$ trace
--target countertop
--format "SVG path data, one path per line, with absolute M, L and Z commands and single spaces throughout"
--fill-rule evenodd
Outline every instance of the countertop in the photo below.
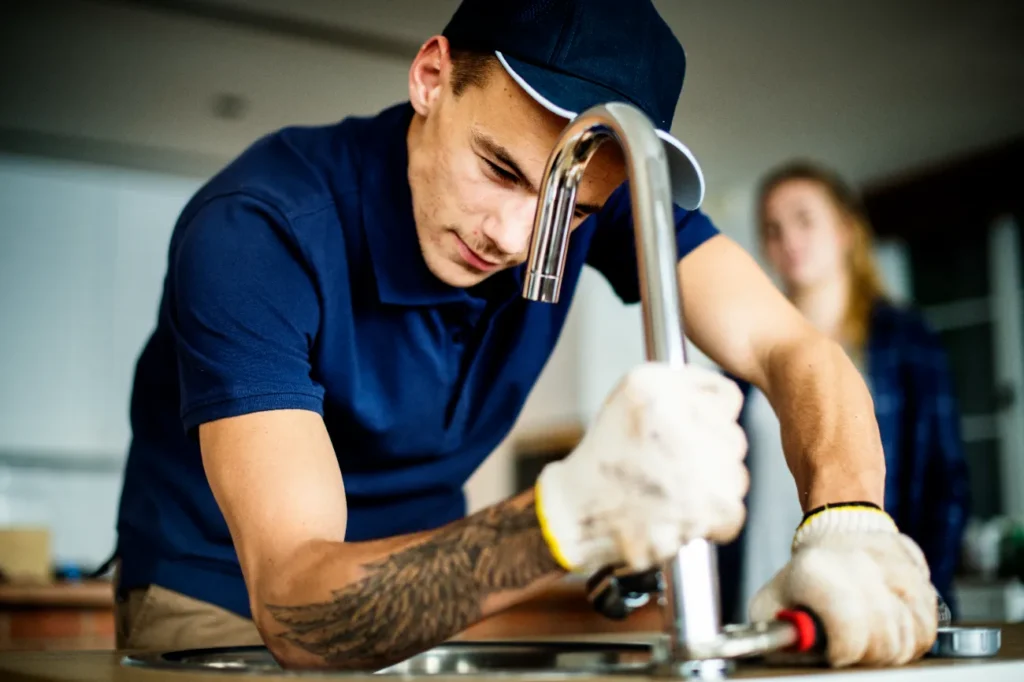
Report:
M 850 669 L 837 671 L 818 668 L 787 668 L 748 664 L 742 666 L 732 675 L 732 679 L 791 678 L 806 682 L 822 679 L 862 682 L 961 682 L 972 679 L 987 682 L 1024 680 L 1024 623 L 1002 625 L 1002 647 L 998 657 L 991 659 L 926 659 L 905 667 L 884 669 Z M 84 652 L 14 652 L 0 653 L 0 680 L 7 682 L 63 682 L 67 681 L 96 682 L 224 682 L 231 680 L 294 681 L 297 675 L 248 675 L 241 673 L 202 673 L 161 671 L 124 667 L 119 663 L 126 652 L 106 651 Z M 653 635 L 619 633 L 615 634 L 559 638 L 614 641 L 644 641 Z M 574 680 L 588 680 L 592 682 L 621 682 L 624 677 L 586 677 L 574 676 Z M 488 676 L 463 675 L 457 677 L 468 682 L 482 680 Z M 379 677 L 343 675 L 338 679 L 380 679 Z M 517 682 L 532 679 L 529 675 L 511 677 Z M 320 674 L 309 676 L 314 679 L 326 677 Z M 532 678 L 541 681 L 545 676 L 537 675 Z

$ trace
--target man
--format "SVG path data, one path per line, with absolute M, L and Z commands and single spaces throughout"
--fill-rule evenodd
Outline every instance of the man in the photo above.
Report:
M 139 360 L 132 404 L 133 431 L 119 521 L 121 646 L 175 648 L 261 642 L 287 667 L 379 668 L 440 642 L 565 575 L 620 563 L 639 571 L 658 564 L 695 536 L 728 541 L 744 521 L 745 443 L 735 421 L 741 403 L 735 386 L 711 373 L 644 363 L 626 376 L 573 454 L 543 471 L 535 489 L 465 518 L 463 483 L 508 432 L 555 344 L 584 263 L 599 269 L 626 302 L 639 298 L 624 162 L 611 144 L 599 149 L 580 185 L 560 305 L 533 303 L 521 298 L 523 270 L 544 163 L 567 118 L 593 104 L 624 99 L 641 108 L 663 133 L 675 187 L 679 268 L 692 340 L 725 369 L 763 388 L 783 419 L 787 454 L 808 517 L 796 536 L 792 564 L 752 604 L 753 618 L 770 618 L 784 605 L 801 604 L 817 612 L 827 629 L 832 663 L 901 663 L 921 655 L 935 637 L 935 595 L 919 552 L 880 509 L 885 470 L 869 394 L 840 349 L 813 331 L 773 288 L 745 252 L 717 232 L 698 208 L 704 189 L 698 165 L 668 132 L 684 74 L 684 51 L 648 1 L 560 0 L 508 3 L 465 0 L 443 33 L 425 42 L 409 69 L 409 103 L 333 126 L 283 130 L 260 141 L 206 185 L 184 210 L 173 234 L 158 326 Z

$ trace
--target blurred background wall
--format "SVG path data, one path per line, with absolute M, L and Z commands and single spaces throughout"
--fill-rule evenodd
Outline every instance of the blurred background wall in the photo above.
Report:
M 369 114 L 406 97 L 407 65 L 422 41 L 440 31 L 458 0 L 39 0 L 14 3 L 0 23 L 0 526 L 33 523 L 50 527 L 56 559 L 92 568 L 112 550 L 121 469 L 128 440 L 128 394 L 136 355 L 154 323 L 168 239 L 178 211 L 202 181 L 258 137 L 281 126 L 331 122 L 352 114 Z M 703 165 L 709 189 L 704 208 L 719 227 L 758 257 L 752 199 L 756 178 L 775 163 L 804 154 L 834 166 L 873 197 L 885 227 L 878 249 L 887 282 L 897 299 L 919 303 L 947 340 L 965 407 L 964 423 L 981 515 L 1024 512 L 1024 418 L 1019 396 L 1024 388 L 1021 348 L 1020 213 L 999 219 L 975 208 L 995 190 L 1022 193 L 1020 141 L 1024 135 L 1024 4 L 1015 1 L 713 2 L 662 0 L 656 4 L 688 50 L 688 74 L 672 132 L 689 144 Z M 515 489 L 516 438 L 583 428 L 620 374 L 643 356 L 639 308 L 621 306 L 601 277 L 587 271 L 560 344 L 510 438 L 477 473 L 467 487 L 473 509 L 498 500 Z M 970 166 L 972 194 L 936 190 L 930 179 Z M 939 221 L 920 206 L 959 217 L 932 233 Z

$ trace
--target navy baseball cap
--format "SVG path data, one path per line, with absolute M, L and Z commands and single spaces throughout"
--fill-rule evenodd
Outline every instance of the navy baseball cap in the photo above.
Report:
M 651 119 L 667 153 L 675 203 L 691 211 L 701 206 L 705 185 L 700 165 L 688 148 L 668 132 L 682 88 L 686 64 L 684 49 L 649 0 L 463 0 L 442 33 L 454 47 L 494 53 L 505 70 L 533 99 L 553 113 L 569 119 L 595 105 L 621 100 L 637 107 Z

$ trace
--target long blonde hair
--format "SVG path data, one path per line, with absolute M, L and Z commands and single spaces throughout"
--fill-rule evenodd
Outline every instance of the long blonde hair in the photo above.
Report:
M 758 194 L 758 217 L 760 236 L 763 245 L 766 234 L 765 205 L 768 197 L 774 189 L 788 181 L 802 180 L 815 182 L 824 189 L 836 208 L 843 217 L 850 232 L 850 246 L 846 263 L 850 279 L 849 293 L 840 331 L 843 342 L 853 349 L 862 351 L 867 341 L 872 310 L 877 300 L 888 298 L 873 252 L 873 232 L 865 210 L 859 196 L 835 171 L 810 161 L 801 160 L 788 163 L 770 172 L 761 182 Z

